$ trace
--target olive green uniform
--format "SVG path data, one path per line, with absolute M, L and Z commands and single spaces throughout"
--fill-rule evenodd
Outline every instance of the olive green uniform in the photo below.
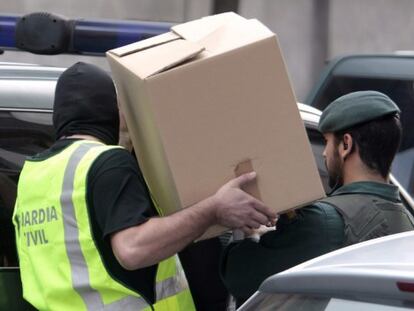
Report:
M 239 302 L 245 300 L 255 292 L 263 280 L 269 276 L 287 269 L 305 261 L 342 247 L 349 244 L 349 224 L 345 222 L 338 209 L 328 202 L 322 200 L 303 208 L 297 210 L 296 216 L 292 218 L 282 214 L 277 224 L 277 230 L 264 234 L 258 243 L 248 239 L 230 244 L 226 249 L 222 260 L 221 275 L 227 287 Z M 332 194 L 328 201 L 335 202 L 335 198 L 340 200 L 346 196 L 370 197 L 383 203 L 387 202 L 401 210 L 403 215 L 396 214 L 399 221 L 397 226 L 385 226 L 381 223 L 372 230 L 366 226 L 370 219 L 358 216 L 358 219 L 365 219 L 356 225 L 362 228 L 366 227 L 369 232 L 360 237 L 358 242 L 363 240 L 385 235 L 414 229 L 412 216 L 402 207 L 398 187 L 389 184 L 368 182 L 356 182 L 341 187 Z M 363 211 L 365 206 L 359 206 L 359 210 Z M 369 211 L 368 215 L 374 215 Z

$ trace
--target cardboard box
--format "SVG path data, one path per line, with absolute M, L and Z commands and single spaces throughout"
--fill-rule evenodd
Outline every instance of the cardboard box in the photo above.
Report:
M 213 194 L 226 182 L 240 173 L 253 169 L 258 173 L 255 195 L 268 206 L 280 212 L 300 206 L 323 197 L 324 193 L 275 34 L 256 20 L 247 20 L 233 13 L 225 13 L 204 18 L 172 27 L 172 32 L 109 51 L 107 55 L 133 143 L 141 168 L 154 199 L 165 214 L 170 214 L 182 208 L 188 207 Z M 222 232 L 224 228 L 213 228 L 205 237 Z

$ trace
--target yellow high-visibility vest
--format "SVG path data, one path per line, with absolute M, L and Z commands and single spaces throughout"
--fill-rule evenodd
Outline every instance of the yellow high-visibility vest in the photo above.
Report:
M 153 306 L 142 296 L 111 277 L 102 261 L 92 235 L 86 199 L 87 179 L 88 171 L 97 157 L 107 150 L 121 147 L 109 146 L 96 142 L 81 140 L 73 143 L 61 152 L 40 162 L 34 159 L 26 161 L 20 176 L 16 204 L 13 217 L 13 222 L 15 226 L 17 247 L 19 258 L 24 298 L 39 310 L 74 310 L 78 311 L 113 310 L 195 310 L 188 284 L 177 255 L 158 263 L 155 286 L 156 294 L 156 302 Z

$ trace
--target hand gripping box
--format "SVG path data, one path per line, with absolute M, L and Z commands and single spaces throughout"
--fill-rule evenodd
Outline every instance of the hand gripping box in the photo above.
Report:
M 165 215 L 192 205 L 216 192 L 220 186 L 235 176 L 253 169 L 258 175 L 256 184 L 248 187 L 253 195 L 259 198 L 268 206 L 279 212 L 302 206 L 324 196 L 324 193 L 275 34 L 257 20 L 248 20 L 233 13 L 226 13 L 207 17 L 172 27 L 171 32 L 109 51 L 107 55 L 131 137 L 142 171 L 154 200 Z M 217 227 L 208 231 L 204 238 L 214 235 L 225 230 Z

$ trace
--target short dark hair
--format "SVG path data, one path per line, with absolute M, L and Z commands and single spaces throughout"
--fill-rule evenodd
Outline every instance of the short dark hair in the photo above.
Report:
M 342 130 L 334 133 L 336 145 L 338 144 L 343 140 L 343 135 L 347 133 L 353 137 L 354 144 L 358 146 L 359 155 L 364 164 L 369 168 L 381 174 L 383 178 L 387 177 L 390 171 L 392 162 L 400 146 L 402 135 L 402 129 L 399 114 L 393 114 L 395 115 L 390 115 L 354 126 L 348 129 Z

